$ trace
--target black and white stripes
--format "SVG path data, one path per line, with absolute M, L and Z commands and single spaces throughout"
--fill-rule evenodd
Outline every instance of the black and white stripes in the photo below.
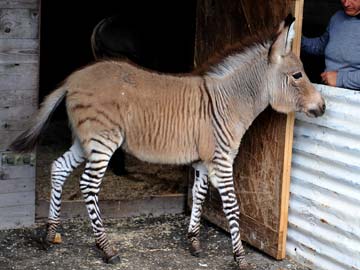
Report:
M 213 162 L 209 164 L 198 163 L 194 165 L 195 171 L 195 180 L 193 188 L 193 202 L 190 223 L 188 233 L 188 237 L 191 245 L 190 248 L 193 255 L 198 256 L 201 251 L 200 240 L 199 242 L 200 219 L 202 211 L 202 205 L 205 199 L 207 193 L 209 181 L 219 191 L 223 206 L 223 210 L 228 221 L 232 242 L 234 258 L 241 268 L 247 267 L 247 263 L 245 261 L 245 253 L 241 242 L 240 229 L 240 220 L 239 222 L 240 213 L 233 180 L 233 160 L 235 157 L 236 153 L 231 151 L 229 148 L 222 148 L 220 145 L 215 151 L 216 153 Z M 216 136 L 222 136 L 217 131 Z
M 88 152 L 90 153 L 87 158 L 85 168 L 80 180 L 80 189 L 83 195 L 96 239 L 96 244 L 105 254 L 106 261 L 109 261 L 117 259 L 116 251 L 112 248 L 106 236 L 98 202 L 98 196 L 100 189 L 102 180 L 113 152 L 118 148 L 122 141 L 116 143 L 114 139 L 107 138 L 104 136 L 99 136 L 90 140 Z M 84 161 L 84 151 L 76 139 L 74 145 L 63 155 L 53 162 L 52 169 L 52 184 L 48 224 L 46 240 L 50 242 L 54 242 L 56 231 L 60 221 L 61 199 L 62 188 L 69 174 Z
M 195 172 L 195 178 L 193 187 L 192 191 L 193 197 L 193 202 L 189 227 L 188 232 L 188 238 L 190 242 L 191 253 L 197 257 L 201 251 L 200 243 L 199 239 L 200 227 L 200 221 L 202 210 L 202 205 L 205 200 L 208 188 L 208 173 L 206 167 L 200 163 L 198 163 L 193 165 Z
M 60 157 L 53 162 L 51 172 L 51 192 L 49 212 L 48 223 L 48 229 L 46 238 L 48 242 L 53 242 L 56 233 L 57 227 L 60 222 L 61 199 L 63 186 L 67 178 L 73 170 L 81 164 L 84 160 L 84 155 L 80 145 L 78 141 L 76 140 L 71 148 L 65 153 Z
M 105 253 L 105 261 L 110 262 L 118 260 L 118 254 L 111 246 L 105 232 L 98 201 L 98 196 L 103 178 L 112 155 L 122 142 L 122 138 L 118 133 L 117 136 L 105 135 L 103 134 L 95 138 L 91 138 L 88 145 L 90 154 L 89 153 L 85 168 L 80 180 L 80 189 L 83 195 L 91 222 L 91 223 L 96 240 L 96 244 L 99 249 Z M 118 140 L 118 143 L 115 141 Z

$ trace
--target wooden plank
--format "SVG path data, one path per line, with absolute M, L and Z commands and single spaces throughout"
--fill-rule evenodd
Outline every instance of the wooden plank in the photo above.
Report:
M 28 191 L 26 192 L 20 192 L 14 193 L 0 194 L 0 211 L 4 211 L 8 208 L 13 206 L 30 205 L 34 205 L 35 203 L 35 195 L 34 191 Z
M 293 13 L 296 19 L 295 24 L 295 28 L 296 34 L 294 38 L 292 49 L 295 54 L 300 57 L 301 43 L 302 24 L 303 20 L 303 14 L 304 4 L 304 0 L 293 0 Z
M 39 39 L 0 39 L 0 64 L 9 63 L 7 64 L 22 63 L 39 63 Z
M 19 135 L 20 132 L 18 131 L 1 131 L 0 129 L 0 152 L 7 151 L 10 144 L 17 135 Z M 0 176 L 2 171 L 0 167 Z
M 1 180 L 20 179 L 25 179 L 23 178 L 30 179 L 35 179 L 35 170 L 34 166 L 30 165 L 7 166 L 6 166 L 2 164 L 0 168 L 0 182 Z
M 22 119 L 15 120 L 9 119 L 11 120 L 1 120 L 0 118 L 0 131 L 1 133 L 5 131 L 5 132 L 8 131 L 12 132 L 13 131 L 18 131 L 13 133 L 14 134 L 19 134 L 20 132 L 20 131 L 24 130 L 24 127 L 27 127 L 30 119 L 31 115 L 29 115 L 25 117 L 20 118 Z
M 35 203 L 28 205 L 22 205 L 7 207 L 6 208 L 0 207 L 0 229 L 11 229 L 25 226 L 29 226 L 33 224 L 35 220 Z
M 0 228 L 11 228 L 33 224 L 35 216 L 35 169 L 34 164 L 26 164 L 27 157 L 20 157 L 21 165 L 16 158 L 11 160 L 11 153 L 3 153 L 12 139 L 25 128 L 37 106 L 37 99 L 39 79 L 39 10 L 40 0 L 0 0 L 0 152 L 1 156 L 0 163 Z M 14 166 L 8 166 L 13 161 Z
M 4 9 L 0 9 L 0 39 L 18 38 L 37 39 L 39 36 L 39 13 L 38 9 L 8 9 L 2 8 Z
M 10 91 L 0 91 L 0 152 L 7 150 L 8 146 L 13 139 L 26 127 L 27 127 L 30 120 L 37 108 L 35 100 L 36 100 L 35 91 L 15 91 L 7 96 L 5 95 Z
M 147 198 L 123 201 L 101 201 L 99 202 L 103 218 L 117 218 L 144 215 L 148 215 L 159 216 L 165 214 L 176 214 L 185 212 L 184 211 L 185 194 L 173 194 L 175 195 L 158 196 L 154 196 Z M 61 219 L 69 219 L 77 217 L 88 217 L 84 201 L 62 201 Z M 36 219 L 46 219 L 48 216 L 49 201 L 45 200 L 37 200 Z
M 0 64 L 0 91 L 7 90 L 22 90 L 37 89 L 38 87 L 39 79 L 38 75 L 39 71 L 38 72 L 39 65 L 36 63 L 10 63 L 8 64 Z
M 3 112 L 0 119 L 0 131 L 20 131 L 27 127 L 30 120 L 33 116 L 34 111 L 36 111 L 36 108 L 32 107 L 30 103 L 29 105 L 23 105 L 24 107 L 20 105 L 13 107 L 6 107 L 0 108 L 0 112 Z M 18 113 L 17 117 L 16 118 L 16 113 Z
M 0 180 L 0 194 L 12 193 L 21 192 L 26 192 L 30 191 L 34 192 L 35 190 L 35 182 L 34 178 L 27 178 L 23 179 L 4 180 Z
M 17 90 L 11 89 L 13 90 L 4 90 L 0 91 L 0 113 L 1 119 L 5 119 L 12 118 L 12 116 L 10 117 L 11 113 L 6 113 L 5 109 L 9 109 L 15 107 L 26 106 L 33 107 L 34 111 L 37 107 L 37 89 L 25 90 Z M 19 111 L 14 111 L 15 115 L 18 116 Z M 9 116 L 4 117 L 5 114 L 8 114 Z M 30 113 L 27 110 L 26 113 Z
M 285 258 L 286 254 L 286 241 L 287 237 L 288 217 L 289 202 L 290 190 L 291 168 L 292 155 L 293 135 L 294 132 L 295 114 L 290 112 L 287 116 L 285 138 L 284 158 L 284 162 L 282 182 L 280 204 L 280 212 L 279 235 L 279 246 L 278 253 L 276 257 L 277 259 L 281 259 Z M 292 49 L 295 54 L 300 57 L 303 14 L 304 0 L 294 0 L 293 3 L 293 13 L 296 19 L 295 24 L 295 31 L 296 35 L 294 39 Z
M 20 134 L 20 131 L 16 130 L 14 131 L 0 130 L 0 152 L 7 151 L 10 144 L 14 139 L 15 138 Z M 2 171 L 0 167 L 0 175 Z
M 0 8 L 21 8 L 34 9 L 38 9 L 39 7 L 39 0 L 0 0 Z

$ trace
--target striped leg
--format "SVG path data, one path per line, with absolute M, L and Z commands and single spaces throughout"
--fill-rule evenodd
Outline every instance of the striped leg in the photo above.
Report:
M 84 161 L 83 152 L 81 146 L 76 139 L 71 148 L 59 158 L 53 162 L 51 172 L 51 194 L 49 212 L 47 229 L 46 240 L 51 243 L 55 243 L 55 237 L 58 226 L 60 222 L 61 198 L 63 186 L 67 178 L 73 170 L 77 167 Z
M 223 206 L 223 210 L 228 221 L 232 242 L 234 258 L 237 263 L 241 269 L 247 269 L 249 265 L 245 262 L 245 252 L 241 242 L 239 221 L 240 213 L 239 207 L 236 196 L 235 191 L 233 179 L 233 172 L 232 163 L 227 164 L 223 163 L 219 164 L 215 170 L 214 179 L 212 182 L 217 188 L 221 197 Z
M 101 137 L 91 140 L 90 147 L 90 155 L 86 164 L 84 172 L 81 177 L 80 186 L 86 205 L 95 237 L 97 246 L 104 254 L 106 263 L 116 263 L 119 261 L 119 257 L 115 249 L 111 245 L 106 235 L 102 219 L 98 202 L 98 195 L 102 181 L 104 175 L 111 157 L 114 152 L 119 145 L 110 140 L 105 140 Z
M 188 232 L 188 238 L 191 244 L 190 248 L 191 254 L 195 256 L 199 256 L 201 252 L 201 248 L 199 239 L 200 227 L 200 221 L 202 210 L 202 205 L 205 199 L 207 193 L 208 187 L 208 172 L 206 167 L 202 164 L 197 164 L 193 166 L 195 170 L 195 176 L 194 185 L 192 190 L 193 198 L 193 202 L 189 227 Z

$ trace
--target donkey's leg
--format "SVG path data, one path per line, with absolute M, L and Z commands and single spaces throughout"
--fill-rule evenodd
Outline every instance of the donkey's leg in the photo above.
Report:
M 111 157 L 114 152 L 121 144 L 122 140 L 118 144 L 111 140 L 107 140 L 102 137 L 93 138 L 87 147 L 88 152 L 90 153 L 85 168 L 84 172 L 81 177 L 80 186 L 86 205 L 95 237 L 97 247 L 104 253 L 106 263 L 115 263 L 119 261 L 119 257 L 115 249 L 111 245 L 106 235 L 102 219 L 98 202 L 98 194 L 100 190 L 101 183 Z
M 190 249 L 191 254 L 195 256 L 199 256 L 201 252 L 201 248 L 199 239 L 200 227 L 200 221 L 202 210 L 202 205 L 205 199 L 207 193 L 208 187 L 208 172 L 206 167 L 202 163 L 193 165 L 195 172 L 195 178 L 193 188 L 192 190 L 193 200 L 190 223 L 188 230 L 188 238 L 191 244 Z
M 46 241 L 53 243 L 55 242 L 55 237 L 58 226 L 60 222 L 61 198 L 63 186 L 67 178 L 73 170 L 81 164 L 84 160 L 84 155 L 81 147 L 78 141 L 76 139 L 71 148 L 60 157 L 53 162 L 51 170 L 51 194 L 49 210 L 48 223 L 47 228 Z
M 245 269 L 249 266 L 245 260 L 245 252 L 241 242 L 239 221 L 240 213 L 239 207 L 236 196 L 235 191 L 233 179 L 233 170 L 232 163 L 223 161 L 223 162 L 217 164 L 211 176 L 210 180 L 212 183 L 218 190 L 221 197 L 223 206 L 223 210 L 228 221 L 229 225 L 232 242 L 234 258 L 236 262 L 237 262 L 241 269 Z

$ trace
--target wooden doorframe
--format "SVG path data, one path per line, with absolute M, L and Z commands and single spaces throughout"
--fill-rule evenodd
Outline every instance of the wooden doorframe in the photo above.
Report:
M 285 140 L 284 157 L 284 162 L 282 183 L 281 200 L 280 218 L 279 231 L 279 248 L 277 256 L 277 259 L 281 259 L 285 258 L 286 254 L 286 244 L 287 236 L 288 220 L 289 198 L 290 192 L 291 170 L 292 152 L 293 138 L 295 118 L 295 113 L 290 113 L 287 115 L 286 128 Z M 293 7 L 293 12 L 295 19 L 295 32 L 296 34 L 293 43 L 292 47 L 292 51 L 300 58 L 301 40 L 302 26 L 303 18 L 304 0 L 294 0 Z

